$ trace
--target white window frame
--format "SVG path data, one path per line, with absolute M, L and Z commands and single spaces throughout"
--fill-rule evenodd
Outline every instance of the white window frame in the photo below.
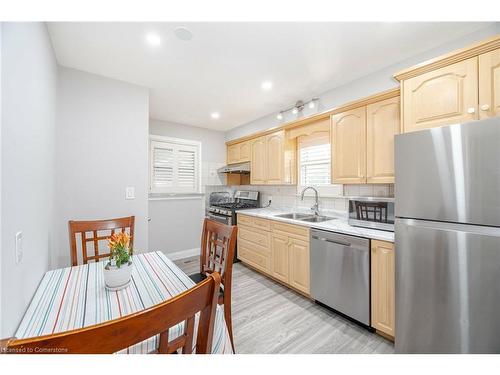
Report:
M 178 138 L 154 135 L 150 135 L 149 140 L 149 192 L 153 194 L 183 195 L 196 194 L 201 194 L 201 175 L 202 171 L 201 150 L 201 142 L 197 141 Z M 154 167 L 153 163 L 154 151 L 154 142 L 167 143 L 171 145 L 195 147 L 195 175 L 196 185 L 194 189 L 180 188 L 176 186 L 169 188 L 157 188 L 153 187 L 153 174 Z
M 306 186 L 301 185 L 301 169 L 300 150 L 301 146 L 304 142 L 302 137 L 313 138 L 323 138 L 327 136 L 331 147 L 331 140 L 329 132 L 316 132 L 306 136 L 302 136 L 298 137 L 297 142 L 297 195 L 301 195 L 302 191 Z M 343 185 L 330 183 L 326 185 L 312 185 L 318 192 L 320 196 L 325 197 L 343 197 Z M 309 189 L 305 194 L 307 196 L 313 196 L 314 192 Z M 331 173 L 332 173 L 331 156 L 330 158 L 330 178 L 332 178 Z M 330 151 L 332 156 L 333 151 L 332 148 Z

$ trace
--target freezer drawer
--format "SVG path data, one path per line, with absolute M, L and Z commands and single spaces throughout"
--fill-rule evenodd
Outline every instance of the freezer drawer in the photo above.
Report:
M 311 230 L 311 249 L 310 253 L 311 273 L 311 296 L 316 300 L 334 309 L 367 325 L 370 325 L 369 268 L 369 240 L 357 237 L 316 230 Z
M 500 353 L 500 228 L 465 225 L 397 218 L 396 223 L 396 333 L 395 343 L 397 353 Z

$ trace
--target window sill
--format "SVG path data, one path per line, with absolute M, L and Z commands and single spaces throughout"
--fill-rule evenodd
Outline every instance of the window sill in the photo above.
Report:
M 201 199 L 206 195 L 202 193 L 183 194 L 185 193 L 157 193 L 155 194 L 150 194 L 148 198 L 149 201 L 155 201 L 176 200 L 196 200 Z

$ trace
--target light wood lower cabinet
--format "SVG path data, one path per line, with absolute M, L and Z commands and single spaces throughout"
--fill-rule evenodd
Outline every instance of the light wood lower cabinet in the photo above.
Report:
M 394 244 L 389 242 L 375 240 L 371 240 L 371 323 L 372 327 L 385 334 L 395 338 L 395 255 Z
M 310 289 L 309 232 L 309 228 L 275 221 L 238 214 L 238 259 L 260 271 L 304 294 L 309 295 Z
M 287 284 L 289 283 L 289 241 L 288 237 L 281 235 L 272 233 L 271 245 L 271 264 L 272 262 L 271 271 L 271 275 L 277 279 Z
M 310 293 L 310 258 L 309 241 L 304 241 L 292 238 L 291 237 L 289 248 L 289 268 L 290 272 L 289 277 L 289 284 L 296 289 L 308 294 Z

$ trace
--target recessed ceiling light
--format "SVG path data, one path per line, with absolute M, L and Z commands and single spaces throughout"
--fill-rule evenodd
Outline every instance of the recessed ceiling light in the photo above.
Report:
M 161 43 L 161 39 L 159 35 L 155 33 L 148 33 L 146 36 L 146 40 L 149 45 L 154 46 L 159 46 Z
M 264 81 L 263 83 L 262 81 L 261 87 L 263 90 L 268 91 L 272 89 L 273 85 L 274 84 L 270 81 Z
M 187 41 L 191 40 L 193 37 L 193 33 L 187 28 L 183 26 L 182 26 L 174 29 L 174 33 L 180 40 Z
M 282 112 L 279 112 L 276 117 L 278 120 L 282 120 L 283 119 L 283 115 Z
M 212 119 L 218 119 L 220 118 L 220 114 L 217 112 L 212 112 L 214 113 L 210 113 L 212 114 L 210 115 Z

